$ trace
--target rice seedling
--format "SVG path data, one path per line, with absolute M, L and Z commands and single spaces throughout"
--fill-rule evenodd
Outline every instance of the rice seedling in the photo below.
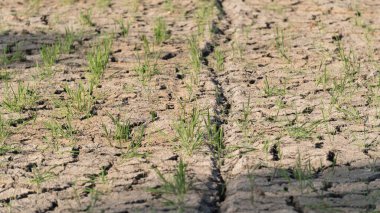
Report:
M 174 11 L 174 5 L 173 0 L 165 0 L 164 3 L 164 7 L 167 11 L 172 12 Z
M 321 122 L 322 121 L 318 120 L 310 123 L 309 122 L 305 122 L 301 124 L 290 125 L 287 129 L 287 131 L 289 135 L 290 136 L 296 139 L 296 140 L 305 139 L 311 138 L 312 134 L 313 134 L 315 129 L 318 127 Z M 291 122 L 294 123 L 297 119 L 296 117 L 296 119 Z
M 178 166 L 171 180 L 169 180 L 157 169 L 155 169 L 157 174 L 162 183 L 161 187 L 150 189 L 151 192 L 160 194 L 164 196 L 165 202 L 166 205 L 173 206 L 177 209 L 178 212 L 185 212 L 185 201 L 186 195 L 193 185 L 187 180 L 186 175 L 186 169 L 187 165 L 180 159 Z
M 276 48 L 279 53 L 283 58 L 287 60 L 288 63 L 291 63 L 291 60 L 288 54 L 287 50 L 285 46 L 284 35 L 284 30 L 282 29 L 280 30 L 277 26 L 276 28 L 275 45 Z
M 59 43 L 55 43 L 57 44 L 49 45 L 43 45 L 40 51 L 40 54 L 43 66 L 41 75 L 44 77 L 45 76 L 50 76 L 54 73 L 53 72 L 52 66 L 55 64 L 59 57 L 60 48 L 61 48 Z
M 170 36 L 167 29 L 167 25 L 164 19 L 160 17 L 156 19 L 154 29 L 153 28 L 154 34 L 154 38 L 155 42 L 157 45 L 161 45 L 162 43 L 168 39 L 169 39 Z
M 191 156 L 195 150 L 199 149 L 200 147 L 203 143 L 203 134 L 201 126 L 200 116 L 200 112 L 198 109 L 194 108 L 190 114 L 190 118 L 186 118 L 184 117 L 180 118 L 178 122 L 175 123 L 174 128 L 177 134 L 178 138 L 180 144 L 179 144 L 182 149 L 187 155 Z
M 198 76 L 201 70 L 202 62 L 202 54 L 200 48 L 199 50 L 199 45 L 197 36 L 192 35 L 189 39 L 188 37 L 188 45 L 190 61 L 193 68 L 192 71 L 192 82 L 196 84 L 197 84 L 198 80 Z
M 212 2 L 206 2 L 201 4 L 196 13 L 196 20 L 197 26 L 198 36 L 203 36 L 206 30 L 209 26 L 210 24 L 210 20 L 213 14 L 214 2 L 210 1 Z
M 72 29 L 68 28 L 65 28 L 65 33 L 64 37 L 60 40 L 60 53 L 68 54 L 73 50 L 74 46 L 73 47 L 74 41 L 75 41 L 77 36 L 75 34 Z
M 109 61 L 109 56 L 111 51 L 112 45 L 112 41 L 111 37 L 106 37 L 93 47 L 89 53 L 87 54 L 88 68 L 91 73 L 90 80 L 94 85 L 98 85 L 99 81 L 103 75 Z
M 36 185 L 37 189 L 37 193 L 39 193 L 41 192 L 41 188 L 42 184 L 55 177 L 56 175 L 51 171 L 55 168 L 54 166 L 49 169 L 45 171 L 42 170 L 37 167 L 35 167 L 32 169 L 32 173 L 33 175 L 30 181 L 32 184 Z
M 126 37 L 128 36 L 130 29 L 131 24 L 129 21 L 126 26 L 123 19 L 118 19 L 120 20 L 116 20 L 117 25 L 118 24 L 120 32 L 120 35 L 125 38 Z
M 154 75 L 155 75 L 159 73 L 158 66 L 157 62 L 145 57 L 144 58 L 142 62 L 139 56 L 137 56 L 138 61 L 138 65 L 137 65 L 134 70 L 138 74 L 140 82 L 142 82 L 144 86 Z
M 224 54 L 218 47 L 216 50 L 215 48 L 214 54 L 214 58 L 216 62 L 216 63 L 215 67 L 218 72 L 220 72 L 224 70 Z
M 265 75 L 264 84 L 264 93 L 265 95 L 270 97 L 275 96 L 280 96 L 278 95 L 282 96 L 285 95 L 286 91 L 285 85 L 283 89 L 281 89 L 275 86 L 271 86 L 269 82 L 267 77 Z
M 86 187 L 84 191 L 89 196 L 90 200 L 90 201 L 86 208 L 85 207 L 85 211 L 89 212 L 93 212 L 95 208 L 96 204 L 98 201 L 100 196 L 104 194 L 99 190 L 94 187 Z
M 45 123 L 45 128 L 49 130 L 52 140 L 54 140 L 64 138 L 69 139 L 73 137 L 76 133 L 76 131 L 73 126 L 71 120 L 70 116 L 67 116 L 66 122 L 62 124 L 56 120 L 52 120 Z
M 80 14 L 80 21 L 82 25 L 91 26 L 89 27 L 95 26 L 95 24 L 92 20 L 92 12 L 91 10 L 87 10 L 85 11 L 81 11 Z
M 207 139 L 213 150 L 219 166 L 221 166 L 222 162 L 221 163 L 222 158 L 224 155 L 225 146 L 223 142 L 223 137 L 224 135 L 223 128 L 212 122 L 210 114 L 208 110 L 207 116 L 204 120 L 205 126 L 206 127 Z
M 20 82 L 18 82 L 17 90 L 15 92 L 15 89 L 7 84 L 5 88 L 4 100 L 3 101 L 3 106 L 9 110 L 15 112 L 20 112 L 24 110 L 26 110 L 35 106 L 38 98 L 36 91 Z
M 310 158 L 309 161 L 308 159 L 306 164 L 303 164 L 301 154 L 298 152 L 296 163 L 295 167 L 292 170 L 292 177 L 297 180 L 300 185 L 301 193 L 303 193 L 306 186 L 307 189 L 308 187 L 314 190 L 313 181 L 312 183 L 313 173 L 313 169 L 311 165 Z
M 120 117 L 115 117 L 108 113 L 108 117 L 112 120 L 112 123 L 114 126 L 113 130 L 109 129 L 105 124 L 102 125 L 106 137 L 115 140 L 117 140 L 119 144 L 119 147 L 122 147 L 122 143 L 126 143 L 132 139 L 132 132 L 133 128 L 129 120 L 123 121 L 121 121 Z
M 241 42 L 237 39 L 232 42 L 231 41 L 232 56 L 234 60 L 238 59 L 239 61 L 243 61 L 244 59 L 244 55 L 246 47 L 246 45 Z
M 330 79 L 330 75 L 327 69 L 327 65 L 322 60 L 320 64 L 319 71 L 321 71 L 322 69 L 323 73 L 316 79 L 316 84 L 317 86 L 321 84 L 323 85 L 323 88 L 326 92 L 327 85 Z
M 111 0 L 97 0 L 96 3 L 96 4 L 99 8 L 103 8 L 110 7 L 111 5 Z
M 20 62 L 25 61 L 25 54 L 21 51 L 20 47 L 21 43 L 17 43 L 16 48 L 15 46 L 15 50 L 12 54 L 11 48 L 8 46 L 7 46 L 3 49 L 3 53 L 0 56 L 0 65 L 5 66 L 15 62 Z
M 65 85 L 65 90 L 68 96 L 68 100 L 67 105 L 68 109 L 74 109 L 76 112 L 84 114 L 86 116 L 90 116 L 93 108 L 94 103 L 94 99 L 90 93 L 90 90 L 85 88 L 83 84 L 79 83 L 77 87 L 78 88 L 73 89 L 71 88 L 67 85 Z
M 7 81 L 11 79 L 11 75 L 10 72 L 9 72 L 6 70 L 0 70 L 0 81 Z
M 10 134 L 9 131 L 9 124 L 1 114 L 0 115 L 0 144 L 3 144 L 6 139 L 9 135 Z
M 28 0 L 27 3 L 27 14 L 32 15 L 37 14 L 39 11 L 41 7 L 42 0 Z
M 245 140 L 248 140 L 249 136 L 250 129 L 251 123 L 250 119 L 252 111 L 251 100 L 250 96 L 248 96 L 248 99 L 246 103 L 243 103 L 243 107 L 242 105 L 243 110 L 242 113 L 243 115 L 240 121 L 241 129 L 243 133 Z
M 344 73 L 345 77 L 349 82 L 353 82 L 355 80 L 355 76 L 360 72 L 361 66 L 359 59 L 358 59 L 353 50 L 349 50 L 351 51 L 347 54 L 345 51 L 343 46 L 341 42 L 337 42 L 338 54 L 339 57 L 343 64 Z
M 143 35 L 141 39 L 143 43 L 142 44 L 144 52 L 142 57 L 142 59 L 138 53 L 135 54 L 137 59 L 138 63 L 134 70 L 138 74 L 140 82 L 144 85 L 155 75 L 159 73 L 158 64 L 157 62 L 159 58 L 159 53 L 154 53 L 152 47 L 151 49 L 151 44 L 145 35 Z

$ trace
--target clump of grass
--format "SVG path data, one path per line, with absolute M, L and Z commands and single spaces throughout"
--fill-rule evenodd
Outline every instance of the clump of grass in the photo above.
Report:
M 302 158 L 300 153 L 298 153 L 295 167 L 291 170 L 292 172 L 292 177 L 298 181 L 300 185 L 301 192 L 303 193 L 304 189 L 308 187 L 310 187 L 311 189 L 315 189 L 311 180 L 313 176 L 313 168 L 312 168 L 310 160 L 308 160 L 306 164 L 303 163 Z
M 110 7 L 111 5 L 111 0 L 97 0 L 96 3 L 98 7 L 103 8 Z
M 290 125 L 287 129 L 289 136 L 290 136 L 296 139 L 296 140 L 312 138 L 311 137 L 314 131 L 319 125 L 322 122 L 319 120 L 311 122 L 307 122 L 300 124 L 298 124 Z M 295 123 L 297 119 L 297 117 L 295 120 L 290 123 Z
M 218 47 L 216 50 L 215 48 L 214 54 L 214 58 L 216 62 L 215 66 L 216 70 L 220 72 L 224 70 L 224 54 Z
M 43 138 L 45 142 L 50 144 L 56 150 L 60 149 L 59 148 L 59 139 L 67 139 L 72 140 L 74 136 L 77 132 L 72 125 L 70 116 L 67 116 L 67 121 L 64 123 L 59 122 L 55 120 L 48 121 L 44 124 L 46 129 L 50 132 L 50 137 L 44 136 L 44 138 Z
M 164 195 L 165 203 L 166 205 L 173 206 L 177 209 L 178 212 L 184 212 L 185 208 L 185 201 L 186 195 L 191 188 L 191 183 L 187 180 L 186 175 L 186 169 L 187 165 L 181 159 L 179 163 L 175 173 L 171 180 L 169 180 L 156 168 L 156 172 L 163 184 L 158 188 L 151 189 L 150 191 L 159 194 Z
M 174 126 L 176 132 L 180 143 L 180 146 L 187 155 L 191 156 L 195 150 L 199 149 L 200 147 L 203 143 L 203 134 L 201 126 L 200 113 L 199 109 L 194 108 L 191 113 L 189 118 L 182 117 Z
M 170 35 L 168 34 L 167 25 L 163 18 L 160 17 L 155 21 L 154 32 L 155 43 L 159 45 L 161 44 L 168 39 L 169 39 Z
M 70 109 L 74 109 L 76 112 L 84 114 L 87 116 L 91 115 L 91 112 L 93 108 L 94 103 L 94 99 L 90 93 L 90 89 L 86 89 L 82 83 L 78 83 L 80 84 L 74 89 L 70 88 L 67 84 L 65 87 L 65 90 L 68 96 L 68 98 L 67 107 Z
M 203 36 L 205 32 L 205 31 L 210 24 L 210 20 L 213 13 L 214 4 L 211 0 L 211 2 L 206 2 L 201 4 L 196 13 L 196 19 L 198 34 L 199 36 Z
M 72 29 L 68 28 L 65 28 L 65 34 L 63 38 L 61 39 L 60 44 L 60 53 L 63 53 L 68 54 L 73 49 L 73 45 L 76 38 L 76 36 Z
M 265 95 L 270 97 L 272 96 L 285 95 L 286 91 L 286 88 L 281 89 L 275 86 L 271 86 L 269 82 L 267 77 L 265 75 L 264 84 L 264 93 Z
M 37 189 L 37 193 L 39 193 L 41 192 L 41 188 L 42 184 L 46 182 L 56 176 L 52 171 L 55 167 L 53 167 L 45 171 L 43 171 L 36 167 L 35 166 L 32 170 L 33 177 L 32 177 L 30 181 L 31 183 L 36 185 Z
M 0 65 L 1 65 L 5 66 L 15 62 L 20 62 L 25 60 L 25 55 L 20 49 L 20 47 L 21 43 L 18 43 L 15 48 L 15 50 L 12 54 L 8 54 L 11 52 L 11 48 L 8 46 L 5 47 L 2 54 L 0 56 Z
M 219 165 L 223 164 L 222 163 L 221 161 L 224 154 L 225 146 L 223 142 L 223 138 L 224 134 L 223 132 L 223 128 L 212 122 L 209 110 L 207 116 L 207 117 L 204 121 L 206 129 L 207 137 L 209 143 L 213 149 Z
M 9 124 L 1 114 L 0 115 L 0 144 L 3 144 L 5 140 L 9 135 Z
M 105 135 L 107 138 L 112 139 L 118 141 L 119 148 L 123 148 L 122 144 L 125 143 L 129 142 L 129 144 L 125 146 L 124 147 L 129 148 L 130 151 L 135 153 L 135 150 L 140 147 L 141 147 L 144 134 L 145 130 L 145 126 L 143 125 L 138 128 L 134 129 L 132 123 L 128 119 L 124 121 L 121 120 L 119 116 L 115 117 L 108 113 L 108 116 L 111 120 L 114 127 L 112 129 L 106 128 L 108 127 L 104 124 L 102 125 Z
M 120 117 L 116 117 L 116 118 L 110 114 L 108 114 L 108 117 L 111 119 L 114 126 L 114 130 L 108 129 L 106 125 L 103 124 L 103 129 L 107 138 L 111 138 L 118 141 L 119 143 L 120 148 L 122 144 L 123 143 L 127 142 L 131 139 L 132 135 L 132 132 L 133 128 L 129 120 L 123 121 L 121 121 Z
M 36 102 L 38 98 L 36 91 L 20 82 L 18 82 L 17 90 L 15 92 L 15 89 L 7 84 L 6 87 L 4 97 L 3 106 L 7 108 L 8 110 L 16 112 L 20 112 L 27 109 L 32 107 L 35 106 Z
M 243 110 L 242 113 L 243 115 L 240 121 L 241 128 L 245 139 L 247 140 L 249 136 L 251 122 L 250 121 L 252 112 L 251 99 L 249 95 L 246 103 L 243 103 L 243 107 L 242 105 Z
M 120 20 L 116 20 L 116 22 L 119 26 L 119 28 L 121 36 L 126 37 L 128 36 L 130 29 L 131 24 L 129 21 L 126 26 L 123 19 L 118 19 Z
M 174 11 L 174 7 L 173 0 L 165 0 L 164 3 L 164 7 L 167 11 L 172 12 Z
M 87 10 L 85 11 L 81 11 L 80 14 L 80 21 L 82 25 L 91 26 L 89 27 L 95 26 L 95 24 L 92 20 L 92 12 L 91 10 Z
M 55 43 L 57 44 L 49 45 L 43 45 L 40 51 L 40 52 L 43 68 L 42 76 L 51 76 L 53 73 L 52 66 L 55 64 L 59 57 L 60 49 L 61 48 L 59 43 Z
M 76 133 L 76 131 L 73 126 L 71 120 L 68 115 L 66 122 L 62 124 L 56 120 L 52 120 L 45 123 L 45 128 L 47 128 L 48 129 L 50 133 L 52 138 L 55 139 L 68 138 L 72 138 Z
M 291 61 L 286 48 L 285 46 L 284 35 L 284 30 L 282 29 L 280 30 L 277 26 L 276 28 L 275 45 L 277 50 L 283 58 L 287 60 L 288 63 L 292 62 Z
M 28 0 L 27 5 L 27 13 L 31 15 L 37 14 L 39 11 L 39 10 L 41 7 L 42 0 Z
M 138 64 L 134 71 L 139 75 L 139 79 L 144 85 L 155 75 L 159 73 L 158 67 L 158 63 L 157 62 L 160 54 L 152 52 L 151 47 L 151 45 L 146 36 L 145 35 L 141 37 L 143 44 L 143 49 L 144 51 L 142 59 L 137 52 L 136 56 L 138 61 Z
M 111 37 L 106 37 L 99 43 L 93 47 L 91 51 L 87 54 L 88 67 L 91 73 L 91 83 L 95 84 L 95 85 L 99 83 L 99 81 L 103 75 L 109 60 L 109 57 L 112 45 L 112 41 Z
M 198 37 L 194 35 L 192 35 L 188 40 L 188 45 L 190 61 L 192 66 L 192 81 L 196 83 L 198 82 L 198 76 L 201 70 L 202 62 L 202 54 L 200 49 L 199 48 Z
M 6 81 L 11 79 L 11 75 L 10 72 L 9 72 L 6 70 L 0 70 L 0 81 L 4 81 L 2 80 Z

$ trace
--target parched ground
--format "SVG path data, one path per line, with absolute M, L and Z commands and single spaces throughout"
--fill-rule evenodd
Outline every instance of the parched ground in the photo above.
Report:
M 213 1 L 191 0 L 0 0 L 0 212 L 296 212 L 380 212 L 380 152 L 379 147 L 380 117 L 380 2 L 373 0 L 255 0 L 217 0 Z M 89 57 L 93 53 L 101 53 L 106 45 L 105 58 L 101 73 L 95 80 Z M 176 174 L 182 161 L 186 164 L 185 175 Z M 117 127 L 125 126 L 127 135 L 117 136 Z M 46 58 L 57 55 L 49 65 Z

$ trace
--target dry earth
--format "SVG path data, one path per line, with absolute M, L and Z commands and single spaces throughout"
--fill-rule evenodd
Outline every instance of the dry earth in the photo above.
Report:
M 380 212 L 380 162 L 379 141 L 380 119 L 380 21 L 379 16 L 380 2 L 373 0 L 218 0 L 212 1 L 190 0 L 70 0 L 0 0 L 0 104 L 0 212 L 159 212 L 163 211 L 206 212 Z M 88 56 L 97 44 L 102 45 L 103 37 L 112 40 L 106 67 L 96 83 L 91 84 L 93 78 Z M 68 36 L 67 29 L 75 36 L 66 53 L 61 50 L 50 66 L 46 64 L 41 53 L 45 47 L 51 47 Z M 174 194 L 166 193 L 162 173 L 170 183 L 181 159 L 186 163 L 186 181 L 189 188 L 178 186 Z M 115 118 L 117 124 L 129 124 L 131 130 L 125 140 L 112 135 L 116 128 L 111 118 Z M 166 27 L 163 42 L 159 42 L 157 29 L 159 16 Z M 185 136 L 196 148 L 192 151 L 184 146 Z M 123 32 L 120 20 L 126 25 Z

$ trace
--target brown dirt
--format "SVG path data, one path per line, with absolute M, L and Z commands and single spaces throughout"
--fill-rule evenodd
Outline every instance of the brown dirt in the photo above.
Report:
M 155 168 L 168 177 L 173 174 L 181 158 L 187 163 L 186 176 L 193 185 L 185 197 L 185 212 L 380 212 L 379 96 L 380 22 L 378 15 L 380 4 L 374 0 L 346 1 L 312 0 L 257 1 L 251 0 L 217 0 L 207 26 L 211 26 L 199 40 L 203 56 L 199 82 L 193 86 L 192 95 L 188 91 L 192 68 L 189 58 L 188 37 L 197 31 L 196 15 L 204 1 L 175 0 L 172 11 L 167 9 L 164 0 L 150 0 L 112 1 L 110 6 L 101 8 L 92 0 L 70 3 L 42 0 L 39 6 L 31 7 L 31 1 L 0 0 L 0 52 L 11 46 L 8 56 L 18 49 L 25 54 L 25 60 L 2 65 L 0 79 L 0 115 L 10 123 L 9 136 L 0 145 L 0 212 L 145 212 L 176 211 L 175 206 L 165 205 L 166 196 L 155 193 L 149 189 L 161 187 L 162 183 Z M 102 36 L 115 32 L 110 59 L 104 74 L 94 92 L 95 103 L 90 117 L 74 114 L 71 122 L 77 133 L 71 138 L 52 140 L 45 123 L 53 119 L 65 123 L 67 95 L 65 85 L 73 88 L 81 82 L 88 86 L 89 79 L 86 55 Z M 224 150 L 220 160 L 205 136 L 201 147 L 189 156 L 180 149 L 174 125 L 183 111 L 190 112 L 194 106 L 202 110 L 202 124 L 208 108 L 214 124 L 223 129 Z M 142 34 L 152 40 L 154 23 L 158 16 L 166 20 L 171 36 L 163 44 L 155 46 L 154 51 L 160 53 L 158 64 L 159 73 L 143 84 L 134 70 L 138 62 L 135 54 L 142 54 Z M 137 150 L 138 156 L 129 157 L 127 148 L 120 148 L 114 140 L 106 137 L 103 127 L 113 128 L 109 114 L 130 120 L 136 133 L 140 127 L 145 127 L 142 144 Z M 39 78 L 41 60 L 40 50 L 43 45 L 52 44 L 64 35 L 67 26 L 80 35 L 70 53 L 61 55 L 53 67 L 55 71 L 52 77 Z M 38 99 L 33 107 L 12 113 L 4 104 L 8 84 L 15 87 L 20 80 L 37 91 Z M 115 21 L 121 18 L 132 23 L 127 37 L 122 37 Z M 80 21 L 80 12 L 91 9 L 95 26 L 84 26 Z M 216 70 L 215 51 L 216 47 L 224 53 L 224 70 Z M 277 30 L 284 35 L 285 57 L 276 46 Z M 338 85 L 347 73 L 359 65 L 359 69 L 351 75 L 341 94 Z M 348 62 L 345 66 L 339 54 L 338 42 L 345 52 Z M 319 83 L 323 76 L 325 66 L 327 75 L 326 84 Z M 46 177 L 39 186 L 35 180 L 39 177 Z M 10 73 L 10 79 L 1 78 L 5 72 Z M 151 112 L 157 112 L 157 119 L 151 119 Z M 7 146 L 13 148 L 3 152 Z

